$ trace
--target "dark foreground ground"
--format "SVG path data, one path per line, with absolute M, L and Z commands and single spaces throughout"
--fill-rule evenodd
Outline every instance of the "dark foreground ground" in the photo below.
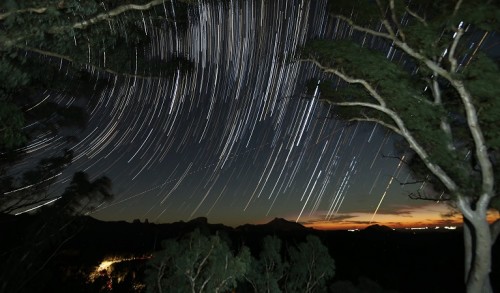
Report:
M 26 244 L 30 238 L 26 234 L 31 222 L 35 220 L 30 217 L 14 217 L 1 216 L 0 221 L 0 248 L 1 258 L 6 261 L 1 264 L 0 292 L 7 292 L 1 290 L 1 285 L 7 282 L 23 284 L 21 292 L 140 292 L 145 290 L 141 285 L 147 265 L 147 257 L 160 248 L 162 239 L 180 236 L 197 228 L 208 233 L 221 232 L 232 244 L 236 248 L 243 244 L 249 247 L 254 255 L 258 255 L 262 238 L 268 235 L 278 235 L 285 243 L 295 244 L 303 241 L 308 234 L 319 236 L 335 261 L 336 273 L 331 283 L 340 282 L 362 283 L 369 287 L 375 283 L 385 290 L 380 292 L 396 291 L 401 292 L 463 292 L 463 251 L 462 230 L 403 231 L 395 231 L 382 227 L 371 227 L 365 230 L 356 232 L 340 231 L 316 231 L 278 218 L 265 225 L 246 225 L 234 228 L 218 224 L 208 224 L 206 218 L 199 218 L 189 222 L 180 222 L 169 224 L 160 224 L 116 222 L 104 222 L 85 217 L 70 236 L 52 240 L 57 251 L 40 261 L 29 262 L 29 256 L 22 254 L 22 244 L 35 254 L 38 246 L 34 243 Z M 93 283 L 88 281 L 89 276 L 103 260 L 112 257 L 121 257 L 140 258 L 116 264 L 113 271 L 115 275 L 114 283 L 110 281 L 111 277 L 103 272 L 95 277 Z M 494 266 L 491 278 L 496 292 L 500 292 L 500 248 L 498 242 L 493 251 Z M 23 266 L 18 271 L 23 273 L 16 273 L 16 266 Z M 37 266 L 43 268 L 37 271 L 32 268 Z

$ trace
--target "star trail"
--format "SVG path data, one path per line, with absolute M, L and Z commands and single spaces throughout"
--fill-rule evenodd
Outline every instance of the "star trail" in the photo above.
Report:
M 381 214 L 409 214 L 412 208 L 424 204 L 410 200 L 406 195 L 415 187 L 395 183 L 410 181 L 408 172 L 400 161 L 381 156 L 394 153 L 394 136 L 382 127 L 371 124 L 348 124 L 328 117 L 329 106 L 321 103 L 317 87 L 312 96 L 305 97 L 302 93 L 307 80 L 320 75 L 319 70 L 310 64 L 292 61 L 299 47 L 312 38 L 343 38 L 352 34 L 348 26 L 326 16 L 325 1 L 251 0 L 245 1 L 226 1 L 222 4 L 198 2 L 190 16 L 188 28 L 184 31 L 175 24 L 159 31 L 143 18 L 143 29 L 154 41 L 147 54 L 152 58 L 166 59 L 172 56 L 184 56 L 195 64 L 190 72 L 177 71 L 169 78 L 149 78 L 106 76 L 108 82 L 106 87 L 88 108 L 90 119 L 87 129 L 78 135 L 81 139 L 71 147 L 75 154 L 74 164 L 59 176 L 58 186 L 64 186 L 76 170 L 86 171 L 94 178 L 105 175 L 113 180 L 114 202 L 101 204 L 92 216 L 107 220 L 148 219 L 153 222 L 169 222 L 205 216 L 211 221 L 233 225 L 264 222 L 277 216 L 306 223 L 317 221 L 337 222 L 356 213 L 366 213 L 365 221 L 376 221 Z M 61 151 L 62 137 L 46 135 L 32 142 L 25 150 L 37 157 Z M 162 8 L 166 15 L 176 17 L 173 2 L 166 1 Z M 61 96 L 49 98 L 70 105 L 73 101 Z

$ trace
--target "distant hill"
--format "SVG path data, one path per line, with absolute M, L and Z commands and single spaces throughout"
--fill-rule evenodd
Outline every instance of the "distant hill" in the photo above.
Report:
M 276 218 L 271 221 L 265 225 L 272 228 L 276 230 L 287 231 L 297 231 L 310 230 L 313 228 L 308 228 L 298 223 L 289 221 L 282 218 Z
M 246 232 L 261 232 L 265 233 L 276 232 L 304 232 L 314 230 L 314 229 L 306 227 L 298 223 L 289 221 L 285 219 L 281 218 L 276 218 L 271 221 L 265 224 L 255 225 L 251 224 L 247 224 L 240 226 L 236 228 L 237 231 Z
M 369 226 L 364 229 L 363 230 L 363 231 L 368 232 L 392 232 L 393 230 L 393 229 L 389 227 L 384 225 L 374 224 Z

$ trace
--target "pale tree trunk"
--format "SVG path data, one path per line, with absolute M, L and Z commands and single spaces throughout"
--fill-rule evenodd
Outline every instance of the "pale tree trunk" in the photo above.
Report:
M 487 221 L 485 216 L 482 217 L 480 211 L 473 211 L 474 217 L 468 221 L 464 221 L 464 242 L 466 251 L 465 252 L 465 266 L 466 270 L 465 274 L 466 280 L 466 293 L 493 293 L 489 275 L 491 271 L 491 249 L 493 244 L 489 224 Z

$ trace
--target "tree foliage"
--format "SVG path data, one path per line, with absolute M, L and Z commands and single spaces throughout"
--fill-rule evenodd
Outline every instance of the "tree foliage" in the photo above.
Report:
M 168 76 L 179 69 L 187 70 L 191 64 L 181 56 L 170 56 L 170 60 L 161 60 L 147 53 L 153 35 L 175 24 L 176 29 L 181 30 L 187 22 L 188 5 L 181 0 L 171 12 L 165 14 L 164 1 L 67 1 L 36 0 L 26 1 L 17 1 L 11 0 L 0 3 L 0 78 L 2 82 L 0 86 L 0 99 L 2 111 L 0 111 L 0 130 L 3 138 L 1 146 L 9 148 L 20 145 L 24 142 L 21 129 L 26 121 L 26 111 L 33 111 L 32 107 L 45 97 L 41 93 L 63 93 L 74 95 L 83 89 L 89 89 L 96 90 L 94 84 L 105 79 L 102 75 L 110 75 L 141 77 L 146 78 Z M 100 77 L 88 75 L 95 72 L 100 73 Z M 56 107 L 55 112 L 63 110 Z M 86 90 L 84 94 L 90 93 Z
M 317 236 L 308 235 L 305 242 L 300 243 L 296 246 L 289 246 L 285 252 L 282 248 L 282 241 L 276 236 L 267 236 L 263 239 L 262 248 L 257 258 L 252 258 L 251 268 L 244 278 L 251 284 L 255 292 L 326 292 L 327 288 L 326 285 L 328 280 L 334 276 L 335 270 L 334 261 L 329 254 L 328 249 Z
M 490 292 L 488 274 L 491 268 L 491 247 L 500 232 L 500 219 L 490 226 L 486 219 L 488 208 L 498 208 L 498 188 L 500 181 L 499 146 L 500 91 L 499 86 L 500 76 L 498 48 L 494 49 L 500 27 L 500 5 L 495 1 L 482 0 L 462 1 L 426 1 L 378 0 L 374 1 L 330 1 L 328 7 L 331 17 L 353 32 L 344 36 L 310 41 L 302 51 L 301 60 L 309 62 L 325 73 L 319 77 L 321 99 L 331 105 L 334 113 L 339 119 L 379 123 L 400 135 L 405 142 L 407 162 L 417 179 L 430 182 L 438 192 L 434 194 L 418 194 L 417 198 L 436 199 L 435 195 L 451 200 L 465 217 L 466 273 L 467 292 Z
M 20 1 L 11 0 L 0 3 L 0 90 L 0 172 L 1 180 L 0 192 L 10 194 L 0 200 L 0 212 L 15 212 L 17 207 L 12 204 L 19 203 L 18 208 L 27 208 L 30 200 L 34 204 L 50 200 L 46 190 L 54 181 L 54 176 L 70 163 L 72 155 L 66 152 L 43 160 L 31 170 L 20 171 L 14 167 L 28 157 L 26 151 L 39 140 L 65 135 L 61 148 L 68 148 L 78 137 L 78 131 L 85 128 L 88 118 L 87 111 L 93 108 L 101 91 L 109 87 L 111 81 L 123 78 L 164 78 L 190 69 L 192 63 L 177 53 L 160 57 L 151 54 L 151 41 L 159 34 L 172 31 L 175 37 L 187 27 L 190 1 L 178 1 L 168 4 L 161 0 L 112 1 L 38 0 Z M 22 192 L 10 193 L 31 185 Z M 64 159 L 64 164 L 55 163 Z
M 234 255 L 227 245 L 218 235 L 208 236 L 203 235 L 196 229 L 195 231 L 187 235 L 182 239 L 178 240 L 170 239 L 163 243 L 164 250 L 158 253 L 151 262 L 150 267 L 153 269 L 149 272 L 148 289 L 149 292 L 223 292 L 236 288 L 238 280 L 242 279 L 244 275 L 249 269 L 250 253 L 246 247 L 242 247 L 238 254 Z
M 259 255 L 258 259 L 252 258 L 251 269 L 246 276 L 246 278 L 250 283 L 254 289 L 254 292 L 265 292 L 270 293 L 281 292 L 282 284 L 281 284 L 289 267 L 287 262 L 284 261 L 282 257 L 282 241 L 276 236 L 266 236 L 263 240 L 262 249 Z
M 326 291 L 326 280 L 334 276 L 335 270 L 334 261 L 330 256 L 328 252 L 328 248 L 323 245 L 317 236 L 308 235 L 305 242 L 299 244 L 296 248 L 292 246 L 289 250 L 290 262 L 290 267 L 286 282 L 287 292 L 322 292 Z

